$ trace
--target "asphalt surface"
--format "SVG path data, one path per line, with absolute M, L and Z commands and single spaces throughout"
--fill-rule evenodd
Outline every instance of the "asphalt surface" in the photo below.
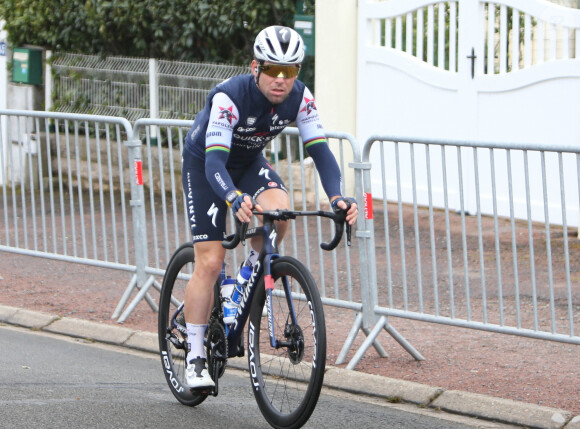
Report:
M 33 427 L 38 428 L 161 428 L 264 429 L 270 427 L 259 411 L 251 390 L 247 371 L 228 368 L 220 382 L 220 394 L 216 397 L 210 397 L 196 408 L 184 407 L 175 400 L 160 370 L 160 360 L 155 354 L 24 328 L 5 325 L 0 327 L 0 367 L 3 371 L 0 380 L 0 426 L 7 428 Z M 354 427 L 401 429 L 411 428 L 432 429 L 512 429 L 513 427 L 450 414 L 430 409 L 421 409 L 409 404 L 392 404 L 365 396 L 323 389 L 316 408 L 303 429 L 350 429 Z
M 361 394 L 384 400 L 412 404 L 424 409 L 433 409 L 498 423 L 530 428 L 553 428 L 580 429 L 580 417 L 563 410 L 454 390 L 447 390 L 421 384 L 332 367 L 328 367 L 324 382 L 326 388 L 350 393 Z M 0 323 L 77 338 L 81 338 L 101 343 L 114 345 L 156 354 L 158 350 L 157 336 L 151 332 L 135 331 L 127 328 L 101 324 L 84 320 L 65 317 L 61 318 L 55 315 L 0 305 Z M 244 358 L 228 360 L 229 367 L 245 370 L 248 363 Z

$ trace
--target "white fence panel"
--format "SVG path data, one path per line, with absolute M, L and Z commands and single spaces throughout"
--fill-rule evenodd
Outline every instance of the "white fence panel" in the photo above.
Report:
M 551 145 L 580 144 L 580 11 L 555 5 L 542 0 L 502 0 L 497 2 L 464 0 L 444 1 L 420 0 L 391 0 L 380 2 L 361 1 L 359 5 L 358 86 L 357 137 L 361 142 L 376 134 L 459 140 Z M 458 167 L 446 170 L 448 181 L 456 186 L 448 187 L 449 206 L 475 214 L 477 210 L 474 196 L 477 191 L 482 195 L 480 210 L 482 214 L 493 214 L 490 177 L 480 179 L 480 190 L 476 189 L 475 170 L 489 171 L 489 153 L 480 150 L 455 152 L 445 149 L 442 153 Z M 560 200 L 559 159 L 547 156 L 543 162 L 537 154 L 529 154 L 527 168 L 537 173 L 538 181 L 543 168 L 548 177 L 546 190 L 530 182 L 532 218 L 537 221 L 563 222 Z M 495 154 L 497 191 L 507 194 L 497 200 L 499 216 L 510 216 L 506 184 L 511 180 L 515 194 L 513 209 L 517 218 L 527 218 L 525 185 L 522 179 L 525 166 L 522 157 L 512 157 L 510 163 L 501 151 Z M 569 171 L 575 171 L 575 158 L 563 155 L 567 224 L 578 226 L 577 182 Z M 387 163 L 385 172 L 374 172 L 371 179 L 377 190 L 375 196 L 381 198 L 397 194 L 395 177 L 397 166 Z M 398 166 L 402 182 L 401 194 L 405 202 L 411 203 L 410 163 Z M 417 175 L 418 204 L 427 205 L 425 194 L 427 183 L 422 174 Z M 444 197 L 437 189 L 442 189 L 443 171 L 434 184 L 434 204 L 440 207 Z M 415 148 L 416 163 L 424 168 L 424 148 Z M 386 160 L 394 159 L 393 148 L 387 147 L 383 155 Z M 386 174 L 387 196 L 383 195 L 379 185 Z M 549 211 L 544 211 L 544 191 L 549 195 Z M 461 185 L 466 195 L 462 204 L 459 197 Z M 382 155 L 374 147 L 372 160 Z M 463 183 L 459 182 L 459 171 L 463 174 Z M 508 164 L 512 174 L 508 178 Z

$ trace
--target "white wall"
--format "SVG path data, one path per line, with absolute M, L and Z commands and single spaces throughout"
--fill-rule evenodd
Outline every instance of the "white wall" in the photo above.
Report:
M 316 41 L 315 53 L 316 59 L 315 80 L 316 100 L 325 129 L 356 134 L 356 100 L 357 34 L 357 0 L 317 0 L 316 5 L 315 21 Z
M 315 97 L 317 106 L 325 130 L 339 132 L 345 132 L 356 136 L 356 110 L 357 26 L 357 0 L 317 0 L 315 14 L 315 35 L 316 39 L 315 52 L 316 61 L 315 68 Z M 354 177 L 345 177 L 346 190 L 348 195 L 353 195 Z

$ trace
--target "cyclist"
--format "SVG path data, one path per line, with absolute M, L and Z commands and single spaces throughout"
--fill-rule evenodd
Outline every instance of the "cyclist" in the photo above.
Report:
M 259 211 L 289 208 L 289 197 L 282 180 L 267 162 L 262 153 L 265 146 L 289 124 L 295 121 L 306 149 L 313 160 L 321 177 L 321 182 L 333 208 L 348 209 L 346 221 L 354 225 L 358 215 L 357 203 L 351 198 L 344 198 L 341 193 L 341 175 L 337 162 L 328 147 L 311 92 L 297 77 L 304 57 L 304 44 L 299 34 L 292 29 L 281 26 L 271 26 L 261 31 L 256 37 L 253 49 L 254 58 L 251 64 L 251 74 L 234 77 L 217 85 L 209 94 L 204 109 L 199 112 L 192 127 L 187 134 L 183 154 L 182 180 L 194 245 L 195 259 L 194 272 L 186 288 L 184 310 L 188 336 L 189 350 L 187 356 L 186 384 L 192 388 L 208 388 L 215 385 L 207 371 L 204 338 L 213 302 L 213 286 L 220 273 L 225 256 L 221 241 L 225 235 L 227 207 L 231 208 L 240 221 L 249 223 L 253 208 Z M 278 239 L 282 238 L 287 228 L 286 222 L 279 222 L 278 227 Z M 247 264 L 255 263 L 258 249 L 250 249 Z

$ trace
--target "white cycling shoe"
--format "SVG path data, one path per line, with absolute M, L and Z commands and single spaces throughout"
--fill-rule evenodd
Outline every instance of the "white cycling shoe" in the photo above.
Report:
M 215 387 L 215 384 L 208 372 L 206 365 L 206 359 L 200 358 L 196 358 L 191 361 L 188 365 L 186 369 L 185 378 L 185 384 L 189 387 L 193 389 L 198 389 Z

